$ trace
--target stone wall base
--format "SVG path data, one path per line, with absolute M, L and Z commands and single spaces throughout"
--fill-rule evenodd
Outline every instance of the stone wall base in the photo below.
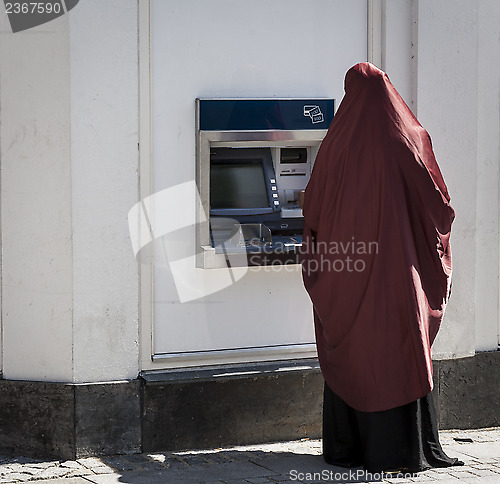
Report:
M 94 455 L 211 448 L 232 445 L 321 437 L 321 425 L 323 380 L 316 360 L 295 361 L 146 373 L 141 375 L 137 380 L 111 383 L 67 384 L 0 380 L 0 453 L 63 459 L 72 459 Z M 497 390 L 500 379 L 500 352 L 477 353 L 474 357 L 434 362 L 435 397 L 440 429 L 493 427 L 500 425 L 500 395 Z

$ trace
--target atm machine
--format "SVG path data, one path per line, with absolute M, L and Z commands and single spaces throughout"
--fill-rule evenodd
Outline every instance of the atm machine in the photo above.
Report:
M 198 215 L 197 266 L 205 269 L 227 267 L 229 260 L 231 265 L 275 265 L 300 263 L 300 249 L 302 242 L 303 218 L 302 211 L 297 202 L 299 193 L 308 183 L 316 154 L 334 116 L 334 99 L 198 99 L 196 103 L 197 161 L 197 184 L 201 202 Z

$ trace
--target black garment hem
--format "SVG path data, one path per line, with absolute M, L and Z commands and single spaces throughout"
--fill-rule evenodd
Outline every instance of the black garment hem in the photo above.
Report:
M 464 465 L 459 459 L 447 457 L 440 445 L 435 410 L 431 394 L 403 406 L 380 412 L 359 412 L 348 405 L 325 384 L 323 412 L 323 455 L 325 462 L 332 465 L 349 468 L 361 466 L 370 473 L 393 472 L 414 473 L 437 467 Z

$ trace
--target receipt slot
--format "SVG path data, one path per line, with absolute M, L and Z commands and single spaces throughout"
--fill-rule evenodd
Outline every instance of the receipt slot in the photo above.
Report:
M 299 193 L 308 183 L 316 154 L 334 116 L 334 99 L 269 99 L 265 100 L 197 99 L 196 103 L 197 161 L 197 182 L 201 203 L 198 216 L 197 246 L 197 266 L 208 269 L 238 265 L 300 264 L 300 249 L 302 242 L 303 218 L 302 211 L 297 202 Z M 248 257 L 231 257 L 240 254 Z

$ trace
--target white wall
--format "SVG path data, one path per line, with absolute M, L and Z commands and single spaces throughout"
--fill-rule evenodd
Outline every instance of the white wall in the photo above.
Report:
M 498 342 L 499 322 L 499 182 L 500 146 L 500 97 L 499 93 L 500 77 L 500 3 L 496 0 L 481 0 L 478 4 L 478 82 L 477 147 L 476 258 L 476 351 L 495 349 Z
M 11 34 L 5 15 L 0 15 L 0 131 L 2 254 L 2 343 L 0 355 L 4 378 L 57 381 L 108 381 L 138 376 L 138 274 L 127 230 L 127 211 L 138 201 L 138 129 L 137 2 L 133 0 L 87 0 L 59 19 L 22 33 Z M 452 242 L 455 268 L 453 294 L 433 355 L 442 358 L 496 348 L 498 337 L 498 262 L 499 52 L 500 4 L 495 0 L 470 1 L 464 0 L 385 0 L 383 65 L 407 102 L 416 101 L 417 115 L 430 134 L 457 213 Z M 153 1 L 154 46 L 153 98 L 159 108 L 155 115 L 155 191 L 194 178 L 194 98 L 200 96 L 320 96 L 342 98 L 344 72 L 353 64 L 366 59 L 366 23 L 360 23 L 367 2 L 333 2 L 293 2 L 288 24 L 281 15 L 291 1 L 254 2 L 252 9 L 244 10 L 241 2 L 163 1 Z M 311 313 L 297 273 L 291 281 L 281 274 L 271 283 L 258 272 L 204 305 L 175 306 L 169 278 L 157 279 L 158 309 L 155 349 L 188 348 L 192 341 L 172 339 L 171 329 L 185 324 L 183 335 L 196 334 L 195 343 L 215 331 L 230 339 L 245 319 L 239 316 L 255 306 L 237 301 L 248 290 L 263 308 L 267 298 L 280 301 L 267 316 L 276 316 L 287 304 L 289 317 L 298 317 L 293 304 L 303 304 L 303 315 Z M 249 39 L 244 56 L 221 32 Z M 407 29 L 413 6 L 417 6 L 415 37 Z M 206 37 L 193 36 L 185 27 L 207 28 Z M 263 20 L 258 7 L 268 12 Z
M 439 2 L 428 0 L 418 0 L 417 101 L 418 118 L 431 135 L 436 156 L 448 186 L 456 216 L 452 232 L 452 244 L 454 269 L 452 294 L 443 325 L 434 347 L 434 356 L 448 357 L 472 354 L 475 349 L 475 325 L 485 324 L 477 318 L 476 281 L 476 259 L 478 218 L 476 178 L 478 174 L 476 158 L 478 146 L 477 133 L 478 114 L 477 110 L 478 88 L 477 54 L 478 50 L 478 3 L 465 0 L 443 0 Z
M 381 19 L 379 23 L 381 44 L 380 62 L 408 104 L 431 135 L 437 158 L 448 186 L 457 215 L 452 234 L 452 242 L 454 262 L 453 292 L 442 327 L 434 348 L 434 357 L 441 358 L 467 355 L 477 351 L 496 349 L 498 342 L 499 320 L 499 239 L 498 234 L 499 212 L 499 96 L 500 68 L 497 60 L 500 56 L 500 3 L 494 0 L 481 2 L 462 1 L 396 0 L 380 0 Z
M 3 377 L 13 379 L 72 381 L 72 288 L 73 284 L 72 261 L 70 134 L 68 17 L 64 16 L 49 23 L 24 32 L 12 34 L 2 9 L 0 16 L 0 149 L 1 171 L 3 368 Z
M 5 378 L 58 381 L 106 381 L 138 377 L 138 273 L 128 234 L 127 213 L 138 199 L 138 103 L 137 4 L 135 0 L 106 1 L 86 0 L 61 18 L 25 32 L 12 34 L 2 13 L 0 57 L 0 143 L 2 195 L 3 305 L 3 374 Z
M 412 0 L 385 0 L 384 5 L 382 26 L 383 30 L 382 37 L 382 62 L 381 69 L 388 73 L 391 81 L 410 108 L 414 110 L 414 105 L 412 97 L 413 82 L 412 75 L 412 57 L 413 25 L 412 4 Z
M 356 63 L 365 61 L 367 52 L 366 15 L 366 0 L 358 0 L 349 2 L 328 0 L 305 2 L 301 0 L 211 1 L 153 0 L 152 5 L 152 107 L 154 192 L 195 179 L 195 98 L 200 97 L 286 97 L 331 97 L 339 103 L 342 97 L 345 71 Z M 314 342 L 311 304 L 302 283 L 300 270 L 279 272 L 251 271 L 233 285 L 217 293 L 189 303 L 180 303 L 168 266 L 157 257 L 155 269 L 155 305 L 154 352 L 158 353 Z M 194 242 L 194 228 L 183 233 L 186 246 Z M 184 210 L 180 200 L 174 211 Z M 163 210 L 156 221 L 169 215 Z
M 136 0 L 84 0 L 70 12 L 71 112 L 71 153 L 72 173 L 74 304 L 73 320 L 74 330 L 74 381 L 103 381 L 113 379 L 136 378 L 138 371 L 138 283 L 137 266 L 129 239 L 127 219 L 128 210 L 138 201 L 138 97 L 137 4 Z

